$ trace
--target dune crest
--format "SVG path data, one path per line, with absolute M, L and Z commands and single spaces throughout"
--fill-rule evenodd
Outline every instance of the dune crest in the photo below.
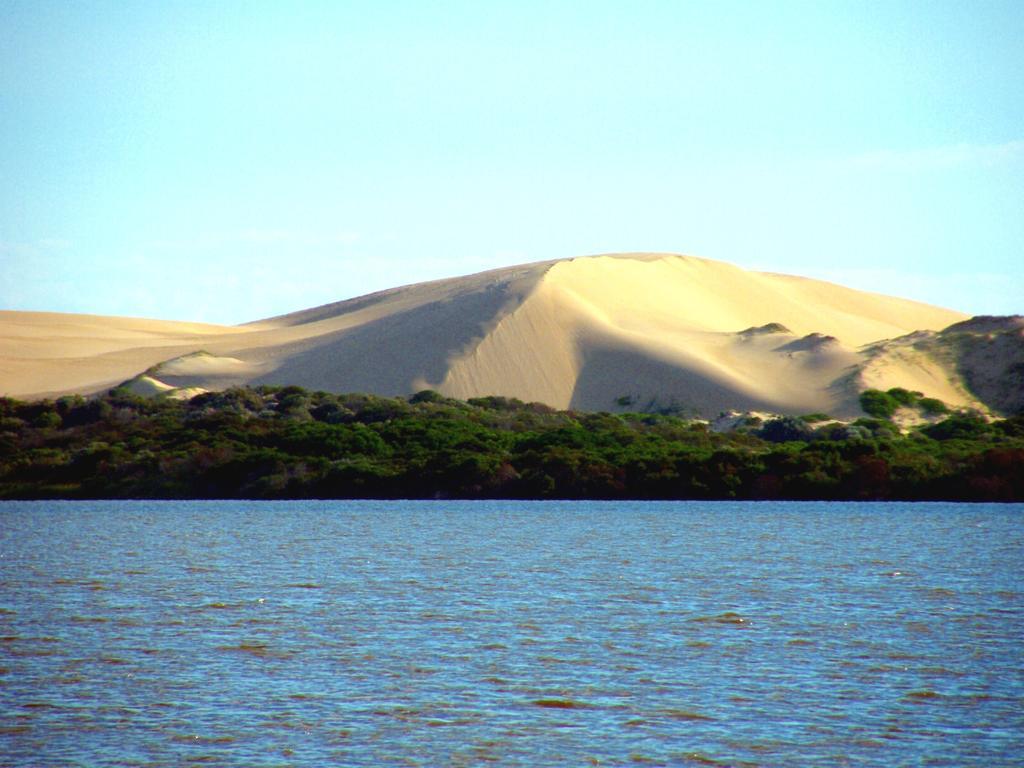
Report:
M 397 288 L 234 327 L 47 313 L 0 312 L 0 394 L 32 398 L 74 392 L 90 394 L 132 379 L 139 390 L 151 393 L 221 388 L 237 384 L 295 384 L 313 389 L 405 395 L 428 387 L 458 398 L 499 395 L 588 410 L 671 407 L 684 412 L 712 416 L 729 409 L 801 413 L 821 410 L 838 416 L 858 414 L 857 393 L 865 386 L 895 386 L 905 382 L 955 405 L 971 400 L 970 395 L 939 383 L 945 375 L 921 373 L 920 360 L 882 363 L 876 345 L 919 331 L 935 332 L 968 318 L 962 313 L 800 277 L 748 271 L 726 263 L 673 254 L 611 254 L 524 265 Z
M 580 258 L 551 264 L 528 297 L 468 354 L 454 361 L 439 391 L 462 399 L 484 392 L 537 400 L 563 408 L 614 410 L 621 400 L 641 405 L 672 406 L 704 415 L 731 408 L 803 412 L 819 410 L 850 414 L 858 411 L 855 388 L 835 385 L 845 372 L 859 364 L 859 346 L 918 328 L 942 328 L 965 317 L 961 313 L 792 276 L 749 272 L 731 265 L 683 255 L 635 254 Z

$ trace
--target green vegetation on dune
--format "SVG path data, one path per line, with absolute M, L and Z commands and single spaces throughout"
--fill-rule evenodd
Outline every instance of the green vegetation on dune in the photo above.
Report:
M 92 401 L 77 397 L 29 403 L 0 398 L 0 498 L 425 498 L 896 499 L 1024 500 L 1024 415 L 993 423 L 971 414 L 955 414 L 902 435 L 887 418 L 888 402 L 854 424 L 821 423 L 821 416 L 771 419 L 732 433 L 716 434 L 704 423 L 661 414 L 563 412 L 498 396 L 460 402 L 429 391 L 405 398 L 308 392 L 298 387 L 260 387 L 204 394 L 187 401 L 144 399 L 120 389 Z M 903 394 L 880 393 L 903 406 Z
M 914 392 L 897 387 L 884 391 L 869 389 L 861 393 L 859 399 L 862 410 L 869 415 L 881 419 L 891 419 L 898 409 L 903 408 L 914 409 L 926 417 L 933 417 L 949 414 L 950 410 L 942 401 L 934 398 L 925 397 L 919 392 Z

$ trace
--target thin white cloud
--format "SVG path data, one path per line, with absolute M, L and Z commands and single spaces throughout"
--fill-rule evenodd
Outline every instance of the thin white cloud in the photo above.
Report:
M 305 231 L 289 229 L 256 228 L 238 230 L 202 233 L 188 237 L 155 240 L 148 243 L 147 248 L 181 251 L 195 251 L 240 244 L 259 245 L 273 245 L 290 248 L 296 247 L 313 248 L 336 246 L 352 246 L 362 238 L 359 233 L 341 230 L 337 231 Z
M 916 171 L 977 167 L 994 167 L 1024 161 L 1024 140 L 1015 140 L 999 144 L 974 144 L 964 143 L 952 145 L 906 150 L 881 150 L 864 153 L 846 158 L 842 164 L 861 169 Z
M 7 241 L 0 241 L 0 254 L 19 256 L 32 256 L 66 250 L 72 246 L 72 242 L 68 239 L 56 237 L 48 237 L 29 242 Z
M 38 240 L 38 245 L 43 248 L 57 250 L 65 250 L 71 247 L 73 244 L 70 240 L 63 238 L 51 237 Z

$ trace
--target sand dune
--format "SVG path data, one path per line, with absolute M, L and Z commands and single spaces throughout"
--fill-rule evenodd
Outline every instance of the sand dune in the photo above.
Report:
M 957 404 L 971 397 L 949 382 L 953 374 L 940 364 L 922 374 L 921 359 L 901 363 L 891 356 L 884 370 L 870 346 L 918 331 L 936 331 L 967 318 L 962 313 L 798 277 L 747 271 L 721 262 L 670 254 L 617 254 L 532 264 L 404 287 L 235 327 L 44 313 L 0 312 L 0 393 L 21 398 L 96 392 L 145 374 L 136 387 L 151 392 L 185 388 L 218 389 L 241 383 L 296 384 L 315 389 L 401 395 L 429 387 L 459 398 L 497 394 L 564 407 L 594 410 L 672 406 L 707 416 L 729 408 L 798 413 L 816 411 L 855 416 L 857 391 L 865 386 L 897 386 L 909 381 L 925 393 Z M 861 377 L 861 365 L 877 363 Z
M 952 325 L 939 332 L 922 331 L 870 345 L 864 349 L 864 359 L 857 371 L 857 388 L 903 387 L 910 390 L 923 391 L 946 402 L 1007 415 L 1024 410 L 1024 316 L 980 317 Z

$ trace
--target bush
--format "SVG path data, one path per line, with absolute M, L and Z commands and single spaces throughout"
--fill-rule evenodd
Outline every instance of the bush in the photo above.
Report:
M 1024 438 L 1024 413 L 1021 413 L 996 423 L 995 427 L 1002 433 L 1009 437 L 1017 437 Z
M 865 440 L 873 438 L 873 432 L 869 428 L 862 425 L 833 423 L 835 424 L 828 424 L 817 429 L 815 434 L 820 439 L 832 441 L 842 441 Z
M 920 429 L 923 433 L 936 440 L 948 440 L 952 439 L 971 440 L 993 432 L 993 428 L 982 417 L 968 413 L 959 413 L 951 416 L 943 421 Z
M 326 402 L 318 405 L 310 411 L 311 416 L 316 420 L 330 424 L 341 424 L 352 420 L 355 414 L 352 410 L 335 402 Z
M 512 411 L 524 409 L 526 405 L 524 402 L 516 398 L 512 398 L 501 396 L 487 396 L 483 397 L 471 398 L 467 401 L 469 405 L 476 407 L 490 410 L 507 411 Z
M 758 433 L 759 438 L 772 442 L 809 441 L 813 436 L 813 429 L 802 419 L 787 416 L 767 421 Z
M 942 401 L 935 398 L 929 398 L 925 397 L 918 400 L 918 405 L 924 413 L 931 416 L 948 414 L 950 412 L 948 407 Z
M 888 393 L 872 389 L 868 389 L 860 394 L 859 400 L 862 410 L 870 416 L 880 419 L 890 420 L 900 404 L 893 396 Z
M 917 403 L 920 393 L 914 392 L 899 387 L 889 388 L 887 394 L 900 406 L 911 407 Z
M 414 394 L 409 397 L 409 404 L 430 403 L 443 403 L 447 400 L 443 395 L 436 391 L 431 389 L 425 389 Z
M 827 414 L 819 412 L 807 414 L 798 417 L 803 421 L 809 424 L 818 423 L 831 420 L 831 417 Z
M 873 438 L 886 438 L 894 436 L 897 432 L 896 428 L 891 421 L 883 419 L 869 418 L 862 418 L 853 422 L 852 426 L 860 427 L 870 432 Z
M 52 429 L 59 428 L 62 424 L 62 420 L 59 414 L 54 411 L 47 410 L 39 414 L 33 421 L 33 426 L 40 428 L 47 428 Z

